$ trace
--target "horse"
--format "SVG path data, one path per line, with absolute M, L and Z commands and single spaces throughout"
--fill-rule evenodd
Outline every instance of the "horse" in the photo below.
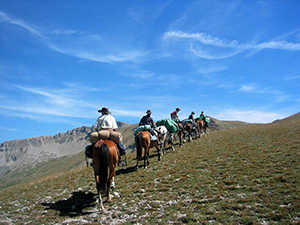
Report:
M 160 143 L 160 147 L 162 151 L 161 150 L 161 155 L 164 155 L 165 153 L 166 145 L 168 142 L 171 143 L 171 147 L 173 151 L 175 151 L 173 139 L 173 136 L 164 125 L 162 125 L 157 127 L 156 126 L 155 130 L 158 134 L 159 139 Z
M 96 182 L 96 186 L 98 193 L 98 200 L 97 198 L 98 207 L 104 212 L 103 202 L 101 196 L 101 191 L 106 192 L 107 198 L 107 203 L 111 199 L 110 194 L 110 188 L 114 189 L 115 185 L 114 182 L 114 178 L 118 161 L 119 161 L 118 150 L 117 144 L 111 140 L 104 140 L 100 139 L 100 140 L 96 142 L 93 148 L 93 164 L 94 174 Z
M 149 150 L 154 147 L 157 149 L 158 153 L 158 161 L 160 161 L 160 158 L 161 156 L 159 144 L 157 140 L 153 141 L 151 140 L 151 136 L 149 131 L 141 131 L 137 133 L 135 137 L 135 141 L 137 150 L 137 160 L 136 169 L 140 168 L 138 166 L 139 160 L 143 159 L 142 158 L 142 153 L 143 147 L 145 151 L 144 154 L 144 168 L 146 168 L 146 162 L 147 160 L 147 165 L 149 165 Z
M 188 140 L 189 142 L 192 141 L 192 132 L 194 131 L 193 124 L 191 122 L 188 122 L 184 123 L 184 128 L 186 132 L 185 136 L 187 133 L 188 137 Z
M 209 132 L 207 130 L 208 126 L 208 122 L 207 124 L 203 119 L 196 119 L 196 124 L 197 122 L 199 129 L 200 134 L 201 132 L 201 137 Z
M 178 127 L 178 131 L 175 133 L 178 135 L 179 139 L 179 146 L 181 147 L 183 145 L 185 134 L 185 130 L 184 125 L 180 122 L 176 122 Z
M 197 119 L 195 120 L 195 124 L 197 132 L 198 138 L 202 138 L 203 134 L 203 130 L 204 124 L 203 120 Z

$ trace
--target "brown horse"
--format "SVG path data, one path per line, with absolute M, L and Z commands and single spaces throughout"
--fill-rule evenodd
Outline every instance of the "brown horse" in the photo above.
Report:
M 191 122 L 187 122 L 184 124 L 184 128 L 188 137 L 188 140 L 189 142 L 192 141 L 192 133 L 194 129 L 193 128 L 193 124 Z
M 144 154 L 144 168 L 146 168 L 146 162 L 147 160 L 147 165 L 149 165 L 149 150 L 154 147 L 157 149 L 158 153 L 158 161 L 160 161 L 160 155 L 161 157 L 160 149 L 158 141 L 151 141 L 150 131 L 141 131 L 135 135 L 135 140 L 137 152 L 137 160 L 136 169 L 140 168 L 138 166 L 139 160 L 143 159 L 142 158 L 142 151 L 143 147 L 145 151 Z
M 204 132 L 204 121 L 200 119 L 196 119 L 195 123 L 196 121 L 198 131 L 200 138 L 203 136 Z
M 183 144 L 183 139 L 185 136 L 185 130 L 184 126 L 181 122 L 177 122 L 178 127 L 178 131 L 176 132 L 179 138 L 179 146 L 181 147 Z
M 103 204 L 101 196 L 101 191 L 106 192 L 108 202 L 110 199 L 110 190 L 111 184 L 114 189 L 114 178 L 118 161 L 119 159 L 118 152 L 118 148 L 115 142 L 108 140 L 103 140 L 101 139 L 94 144 L 93 151 L 93 164 L 94 174 L 96 182 L 96 185 L 98 193 L 98 197 L 97 202 L 100 209 L 104 210 Z

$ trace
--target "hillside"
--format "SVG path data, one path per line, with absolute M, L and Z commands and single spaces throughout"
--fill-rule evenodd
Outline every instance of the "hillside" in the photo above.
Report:
M 135 153 L 128 154 L 129 164 L 127 168 L 118 168 L 116 179 L 116 189 L 112 201 L 104 204 L 106 213 L 99 213 L 95 207 L 95 199 L 96 189 L 92 169 L 83 166 L 62 174 L 58 174 L 44 178 L 28 184 L 19 185 L 0 191 L 0 223 L 15 224 L 22 224 L 26 223 L 35 224 L 88 224 L 92 223 L 113 224 L 180 224 L 184 223 L 195 224 L 295 224 L 300 222 L 300 163 L 300 121 L 291 119 L 265 125 L 251 125 L 213 132 L 201 139 L 186 144 L 180 149 L 177 145 L 175 153 L 168 151 L 159 164 L 153 148 L 151 152 L 150 165 L 147 169 L 134 170 L 135 160 Z
M 85 164 L 84 153 L 85 146 L 89 145 L 89 141 L 87 139 L 87 135 L 90 131 L 90 128 L 84 126 L 69 131 L 52 136 L 45 136 L 37 137 L 21 140 L 8 141 L 0 144 L 0 189 L 2 189 L 16 184 L 25 182 L 48 175 L 54 174 L 58 172 L 64 172 L 79 166 Z M 128 152 L 134 151 L 134 139 L 133 132 L 137 125 L 138 124 L 129 124 L 118 122 L 119 130 L 123 135 L 124 144 L 128 147 Z M 240 122 L 224 122 L 212 118 L 210 131 L 226 129 L 238 126 L 240 124 L 247 124 Z M 50 168 L 55 168 L 54 170 Z
M 64 172 L 77 167 L 85 163 L 84 152 L 85 147 L 90 144 L 87 139 L 87 135 L 90 131 L 90 128 L 84 126 L 69 131 L 52 136 L 45 136 L 37 137 L 21 140 L 17 140 L 5 142 L 0 145 L 0 189 L 31 180 L 60 172 Z M 124 143 L 128 146 L 132 145 L 133 141 L 132 134 L 135 126 L 118 122 L 121 132 L 125 134 L 124 139 Z

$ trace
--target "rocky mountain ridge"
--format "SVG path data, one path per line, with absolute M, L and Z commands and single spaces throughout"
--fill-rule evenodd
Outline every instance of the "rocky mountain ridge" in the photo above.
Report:
M 8 141 L 0 144 L 0 176 L 1 176 L 8 172 L 29 164 L 32 166 L 36 165 L 38 163 L 52 159 L 68 155 L 72 155 L 84 150 L 84 147 L 88 144 L 87 135 L 90 131 L 90 128 L 83 126 L 66 132 L 57 134 L 53 136 L 45 136 L 35 137 L 27 139 Z

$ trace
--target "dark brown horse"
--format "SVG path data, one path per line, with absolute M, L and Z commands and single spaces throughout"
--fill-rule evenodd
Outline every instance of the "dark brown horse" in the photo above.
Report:
M 104 210 L 103 204 L 101 196 L 101 191 L 107 194 L 107 201 L 111 200 L 110 199 L 110 186 L 114 187 L 114 178 L 118 161 L 119 159 L 118 152 L 118 148 L 115 142 L 108 140 L 103 140 L 101 139 L 94 144 L 93 151 L 93 164 L 94 174 L 96 182 L 96 185 L 98 193 L 98 197 L 97 201 L 100 209 Z
M 194 125 L 190 122 L 186 122 L 185 124 L 184 122 L 184 128 L 186 132 L 187 137 L 188 135 L 188 140 L 189 142 L 192 141 L 192 132 L 194 131 L 193 126 Z
M 146 162 L 147 160 L 147 165 L 149 165 L 149 150 L 154 147 L 157 149 L 158 153 L 158 161 L 160 161 L 160 155 L 161 157 L 160 149 L 158 141 L 151 141 L 150 131 L 141 131 L 135 135 L 135 140 L 137 152 L 137 160 L 136 169 L 138 169 L 138 164 L 140 159 L 141 161 L 142 157 L 142 151 L 144 147 L 144 168 L 146 168 Z
M 177 122 L 178 128 L 179 128 L 177 132 L 175 133 L 178 135 L 179 139 L 179 146 L 181 147 L 183 144 L 184 139 L 185 135 L 185 130 L 184 126 L 181 122 Z

